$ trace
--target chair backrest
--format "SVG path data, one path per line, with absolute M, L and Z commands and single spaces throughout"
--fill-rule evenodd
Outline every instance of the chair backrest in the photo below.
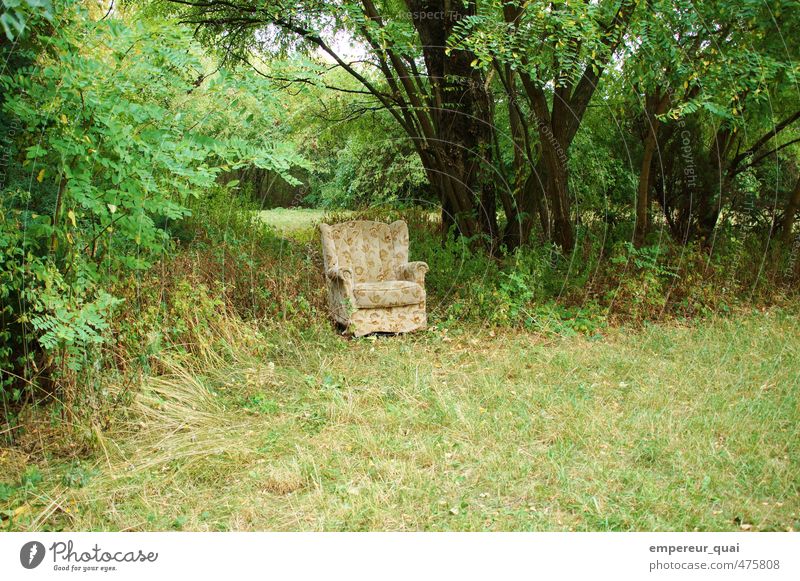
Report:
M 349 268 L 353 273 L 355 282 L 369 282 L 399 279 L 399 267 L 408 262 L 408 230 L 405 221 L 397 221 L 390 224 L 372 221 L 351 221 L 332 225 L 320 224 L 325 269 L 332 267 Z

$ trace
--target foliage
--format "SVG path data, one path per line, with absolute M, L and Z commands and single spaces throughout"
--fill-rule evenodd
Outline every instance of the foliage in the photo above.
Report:
M 0 24 L 6 37 L 10 41 L 18 40 L 22 36 L 40 20 L 53 22 L 52 4 L 50 0 L 2 0 L 2 12 L 0 12 Z
M 295 68 L 268 71 L 290 84 L 351 95 L 351 113 L 380 110 L 409 141 L 393 151 L 404 169 L 415 153 L 443 212 L 457 223 L 457 231 L 469 238 L 480 234 L 490 250 L 527 244 L 532 239 L 548 240 L 570 253 L 576 246 L 576 222 L 598 216 L 607 200 L 624 201 L 613 213 L 630 221 L 638 207 L 636 243 L 641 246 L 648 231 L 649 200 L 660 200 L 664 217 L 675 240 L 711 240 L 723 206 L 735 210 L 737 175 L 781 153 L 782 173 L 795 174 L 797 142 L 791 126 L 797 119 L 797 42 L 774 32 L 776 25 L 791 30 L 796 24 L 795 0 L 783 0 L 769 6 L 757 1 L 713 2 L 611 0 L 594 2 L 463 2 L 457 9 L 448 1 L 403 5 L 369 1 L 322 5 L 314 2 L 217 4 L 209 8 L 205 2 L 159 2 L 151 9 L 175 14 L 198 25 L 198 34 L 206 43 L 236 60 L 247 61 L 255 56 L 302 55 L 307 60 Z M 362 159 L 386 158 L 387 148 L 341 146 L 343 161 L 308 200 L 353 206 L 353 197 L 386 200 L 384 183 L 368 183 L 373 167 Z M 600 183 L 594 183 L 581 148 L 610 134 L 618 138 L 598 151 Z M 353 60 L 336 39 L 347 35 L 363 54 Z M 789 190 L 776 187 L 777 204 L 787 206 Z M 405 189 L 397 173 L 385 172 L 396 189 Z M 421 18 L 422 8 L 439 11 L 441 18 Z M 504 231 L 495 216 L 498 209 L 506 219 Z M 638 178 L 640 192 L 629 196 Z
M 78 7 L 65 5 L 59 30 L 38 40 L 48 49 L 38 62 L 0 78 L 6 97 L 4 109 L 19 129 L 12 146 L 24 173 L 7 186 L 3 197 L 0 242 L 3 320 L 0 350 L 1 367 L 29 377 L 33 355 L 40 350 L 76 371 L 91 358 L 92 348 L 107 338 L 108 316 L 120 302 L 106 290 L 121 273 L 146 270 L 170 244 L 169 225 L 190 215 L 189 200 L 202 196 L 223 170 L 251 164 L 286 175 L 300 159 L 292 146 L 278 141 L 265 142 L 267 134 L 251 139 L 230 129 L 247 123 L 247 112 L 229 107 L 256 90 L 265 99 L 265 83 L 232 81 L 226 74 L 216 74 L 201 88 L 210 65 L 184 29 L 171 23 L 125 22 L 114 19 L 94 21 Z M 219 131 L 208 112 L 225 109 L 228 134 Z M 8 386 L 16 375 L 5 375 L 1 381 Z
M 332 175 L 325 173 L 318 177 L 319 191 L 307 197 L 304 202 L 315 206 L 340 209 L 356 209 L 371 205 L 385 205 L 392 206 L 415 205 L 427 196 L 428 183 L 416 153 L 393 141 L 376 141 L 367 134 L 351 132 L 345 144 L 328 163 L 332 168 Z
M 317 74 L 309 82 L 298 87 L 290 100 L 282 126 L 292 128 L 287 133 L 310 162 L 306 190 L 298 191 L 294 203 L 301 201 L 306 205 L 331 209 L 361 209 L 370 205 L 417 205 L 422 200 L 436 203 L 413 142 L 387 113 L 348 92 L 358 90 L 358 85 L 345 74 L 336 71 L 330 72 L 318 65 L 313 69 Z M 285 61 L 276 61 L 260 66 L 265 75 L 295 75 L 309 67 L 305 59 L 295 55 Z M 333 83 L 342 91 L 326 88 Z

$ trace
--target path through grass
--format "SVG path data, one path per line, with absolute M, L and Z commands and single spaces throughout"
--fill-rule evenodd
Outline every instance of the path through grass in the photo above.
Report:
M 284 236 L 303 236 L 308 237 L 313 235 L 313 226 L 321 222 L 325 214 L 325 210 L 312 208 L 277 208 L 258 212 L 258 216 L 261 220 L 275 228 L 278 233 Z

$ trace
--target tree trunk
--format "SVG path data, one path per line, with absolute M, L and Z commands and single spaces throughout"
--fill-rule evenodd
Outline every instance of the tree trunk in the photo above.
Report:
M 651 169 L 654 153 L 656 149 L 656 138 L 650 131 L 648 136 L 645 140 L 643 157 L 640 171 L 636 202 L 636 218 L 633 241 L 634 245 L 639 249 L 643 246 L 649 227 L 649 218 L 648 214 L 649 200 L 649 194 L 651 178 Z
M 412 21 L 421 41 L 428 78 L 431 85 L 430 115 L 433 121 L 434 134 L 427 144 L 432 153 L 427 160 L 434 165 L 428 169 L 441 175 L 438 182 L 443 208 L 451 213 L 460 234 L 470 237 L 480 235 L 488 239 L 490 247 L 494 247 L 497 239 L 496 198 L 494 190 L 487 190 L 484 170 L 492 164 L 491 145 L 491 100 L 481 72 L 471 67 L 476 55 L 469 50 L 454 49 L 447 53 L 448 38 L 459 21 L 475 12 L 474 2 L 463 6 L 452 5 L 448 0 L 407 0 L 407 6 L 412 14 Z M 429 13 L 439 13 L 443 18 L 426 18 Z
M 706 249 L 710 249 L 714 238 L 714 234 L 723 203 L 729 191 L 732 169 L 728 160 L 728 152 L 734 140 L 734 131 L 722 124 L 715 134 L 709 150 L 705 168 L 704 182 L 697 208 L 695 236 Z
M 658 90 L 653 93 L 645 96 L 645 123 L 643 145 L 643 156 L 638 183 L 636 205 L 636 218 L 633 241 L 635 246 L 639 248 L 643 245 L 648 232 L 650 219 L 649 214 L 650 193 L 653 181 L 652 170 L 653 158 L 658 146 L 661 123 L 657 117 L 666 111 L 670 104 L 669 92 L 662 96 Z
M 798 178 L 793 191 L 788 200 L 782 222 L 781 229 L 781 245 L 787 250 L 791 250 L 793 229 L 796 215 L 800 206 L 800 178 Z
M 527 240 L 524 223 L 526 218 L 522 205 L 526 183 L 525 175 L 529 173 L 527 169 L 530 164 L 527 131 L 517 105 L 517 96 L 515 87 L 516 73 L 507 65 L 504 70 L 505 77 L 501 76 L 509 102 L 508 107 L 509 123 L 513 152 L 513 181 L 511 195 L 503 197 L 503 205 L 507 220 L 503 240 L 509 249 L 513 249 L 524 244 Z
M 567 159 L 565 151 L 558 146 L 553 139 L 552 142 L 542 143 L 542 153 L 544 162 L 547 169 L 546 196 L 551 208 L 552 240 L 561 247 L 564 252 L 571 252 L 574 247 L 574 231 L 571 217 L 568 184 L 568 178 Z
M 509 218 L 502 239 L 510 250 L 529 243 L 538 219 L 540 227 L 540 234 L 542 241 L 550 239 L 550 218 L 547 207 L 543 197 L 547 187 L 547 174 L 541 162 L 528 172 L 515 170 L 515 183 L 514 210 L 513 215 L 506 211 Z

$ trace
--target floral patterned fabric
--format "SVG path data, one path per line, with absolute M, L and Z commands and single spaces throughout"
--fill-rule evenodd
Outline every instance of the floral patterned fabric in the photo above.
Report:
M 425 300 L 425 290 L 416 282 L 392 280 L 392 281 L 358 283 L 354 286 L 354 294 L 356 306 L 360 308 L 391 307 L 419 304 Z
M 424 278 L 428 268 L 424 262 L 408 262 L 408 229 L 405 222 L 397 221 L 389 225 L 372 221 L 354 221 L 332 225 L 320 224 L 325 275 L 328 286 L 328 302 L 332 317 L 357 337 L 373 332 L 406 332 L 425 327 L 427 323 L 425 301 Z
M 359 309 L 354 312 L 347 326 L 349 332 L 357 337 L 376 332 L 382 332 L 403 333 L 425 328 L 427 324 L 426 305 L 422 304 L 388 308 L 370 309 Z

